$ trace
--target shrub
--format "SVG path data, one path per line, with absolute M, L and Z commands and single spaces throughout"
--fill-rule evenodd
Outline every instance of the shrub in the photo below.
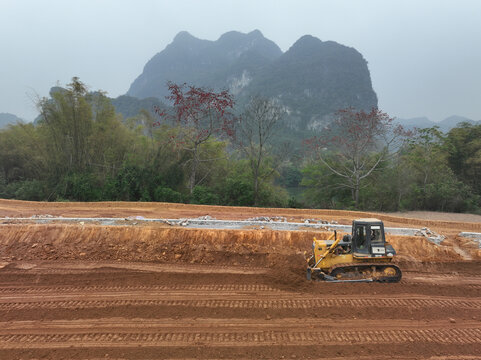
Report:
M 197 185 L 194 188 L 190 198 L 192 204 L 204 204 L 215 205 L 219 204 L 219 196 L 216 194 L 210 189 L 204 186 Z
M 155 189 L 154 194 L 154 199 L 155 201 L 164 202 L 171 202 L 178 203 L 182 202 L 182 194 L 167 187 L 159 186 Z
M 15 193 L 15 199 L 27 200 L 40 201 L 46 199 L 46 194 L 45 185 L 42 181 L 36 180 L 29 180 L 21 182 L 21 185 Z

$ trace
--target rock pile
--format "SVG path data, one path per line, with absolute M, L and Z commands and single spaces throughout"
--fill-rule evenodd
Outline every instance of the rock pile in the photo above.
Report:
M 262 216 L 260 217 L 256 217 L 247 219 L 246 221 L 255 221 L 272 222 L 287 222 L 287 218 L 285 217 L 276 216 L 272 217 Z
M 421 229 L 415 233 L 415 236 L 424 236 L 428 240 L 438 245 L 443 241 L 445 240 L 445 236 L 444 235 L 440 235 L 430 230 L 430 229 L 426 227 Z

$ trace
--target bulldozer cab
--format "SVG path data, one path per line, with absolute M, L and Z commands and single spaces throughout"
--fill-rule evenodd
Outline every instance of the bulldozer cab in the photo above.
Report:
M 384 227 L 382 221 L 377 219 L 362 219 L 353 221 L 352 232 L 352 251 L 354 256 L 364 257 L 381 256 L 386 255 L 385 242 L 385 238 Z

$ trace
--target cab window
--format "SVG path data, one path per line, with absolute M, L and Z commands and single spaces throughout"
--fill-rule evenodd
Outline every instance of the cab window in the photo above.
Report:
M 382 244 L 382 235 L 380 226 L 371 226 L 371 243 L 374 244 Z
M 361 225 L 356 228 L 356 244 L 358 249 L 362 249 L 366 247 L 367 243 L 366 241 L 367 237 L 367 227 L 363 225 Z

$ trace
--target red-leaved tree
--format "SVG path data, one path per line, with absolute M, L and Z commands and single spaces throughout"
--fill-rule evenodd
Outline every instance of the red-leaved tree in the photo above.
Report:
M 170 94 L 167 98 L 172 102 L 173 106 L 172 111 L 167 111 L 155 106 L 154 110 L 160 119 L 157 123 L 158 124 L 165 120 L 169 120 L 179 126 L 179 132 L 172 139 L 178 147 L 191 153 L 190 164 L 189 188 L 191 193 L 198 182 L 197 173 L 200 163 L 216 160 L 202 157 L 201 152 L 202 145 L 206 143 L 214 137 L 219 138 L 230 138 L 234 137 L 235 117 L 232 112 L 234 104 L 233 96 L 226 90 L 219 92 L 214 92 L 213 90 L 200 87 L 188 86 L 185 84 L 179 85 L 172 82 L 168 82 L 168 87 Z
M 352 108 L 336 111 L 334 120 L 323 132 L 321 136 L 306 140 L 305 144 L 314 151 L 317 158 L 331 172 L 339 177 L 339 185 L 349 188 L 352 193 L 352 198 L 357 208 L 359 201 L 359 193 L 363 180 L 372 175 L 376 168 L 384 161 L 394 154 L 395 150 L 399 149 L 400 143 L 405 137 L 410 136 L 409 132 L 404 131 L 401 125 L 396 125 L 391 117 L 377 108 L 373 108 L 370 112 L 358 111 Z

